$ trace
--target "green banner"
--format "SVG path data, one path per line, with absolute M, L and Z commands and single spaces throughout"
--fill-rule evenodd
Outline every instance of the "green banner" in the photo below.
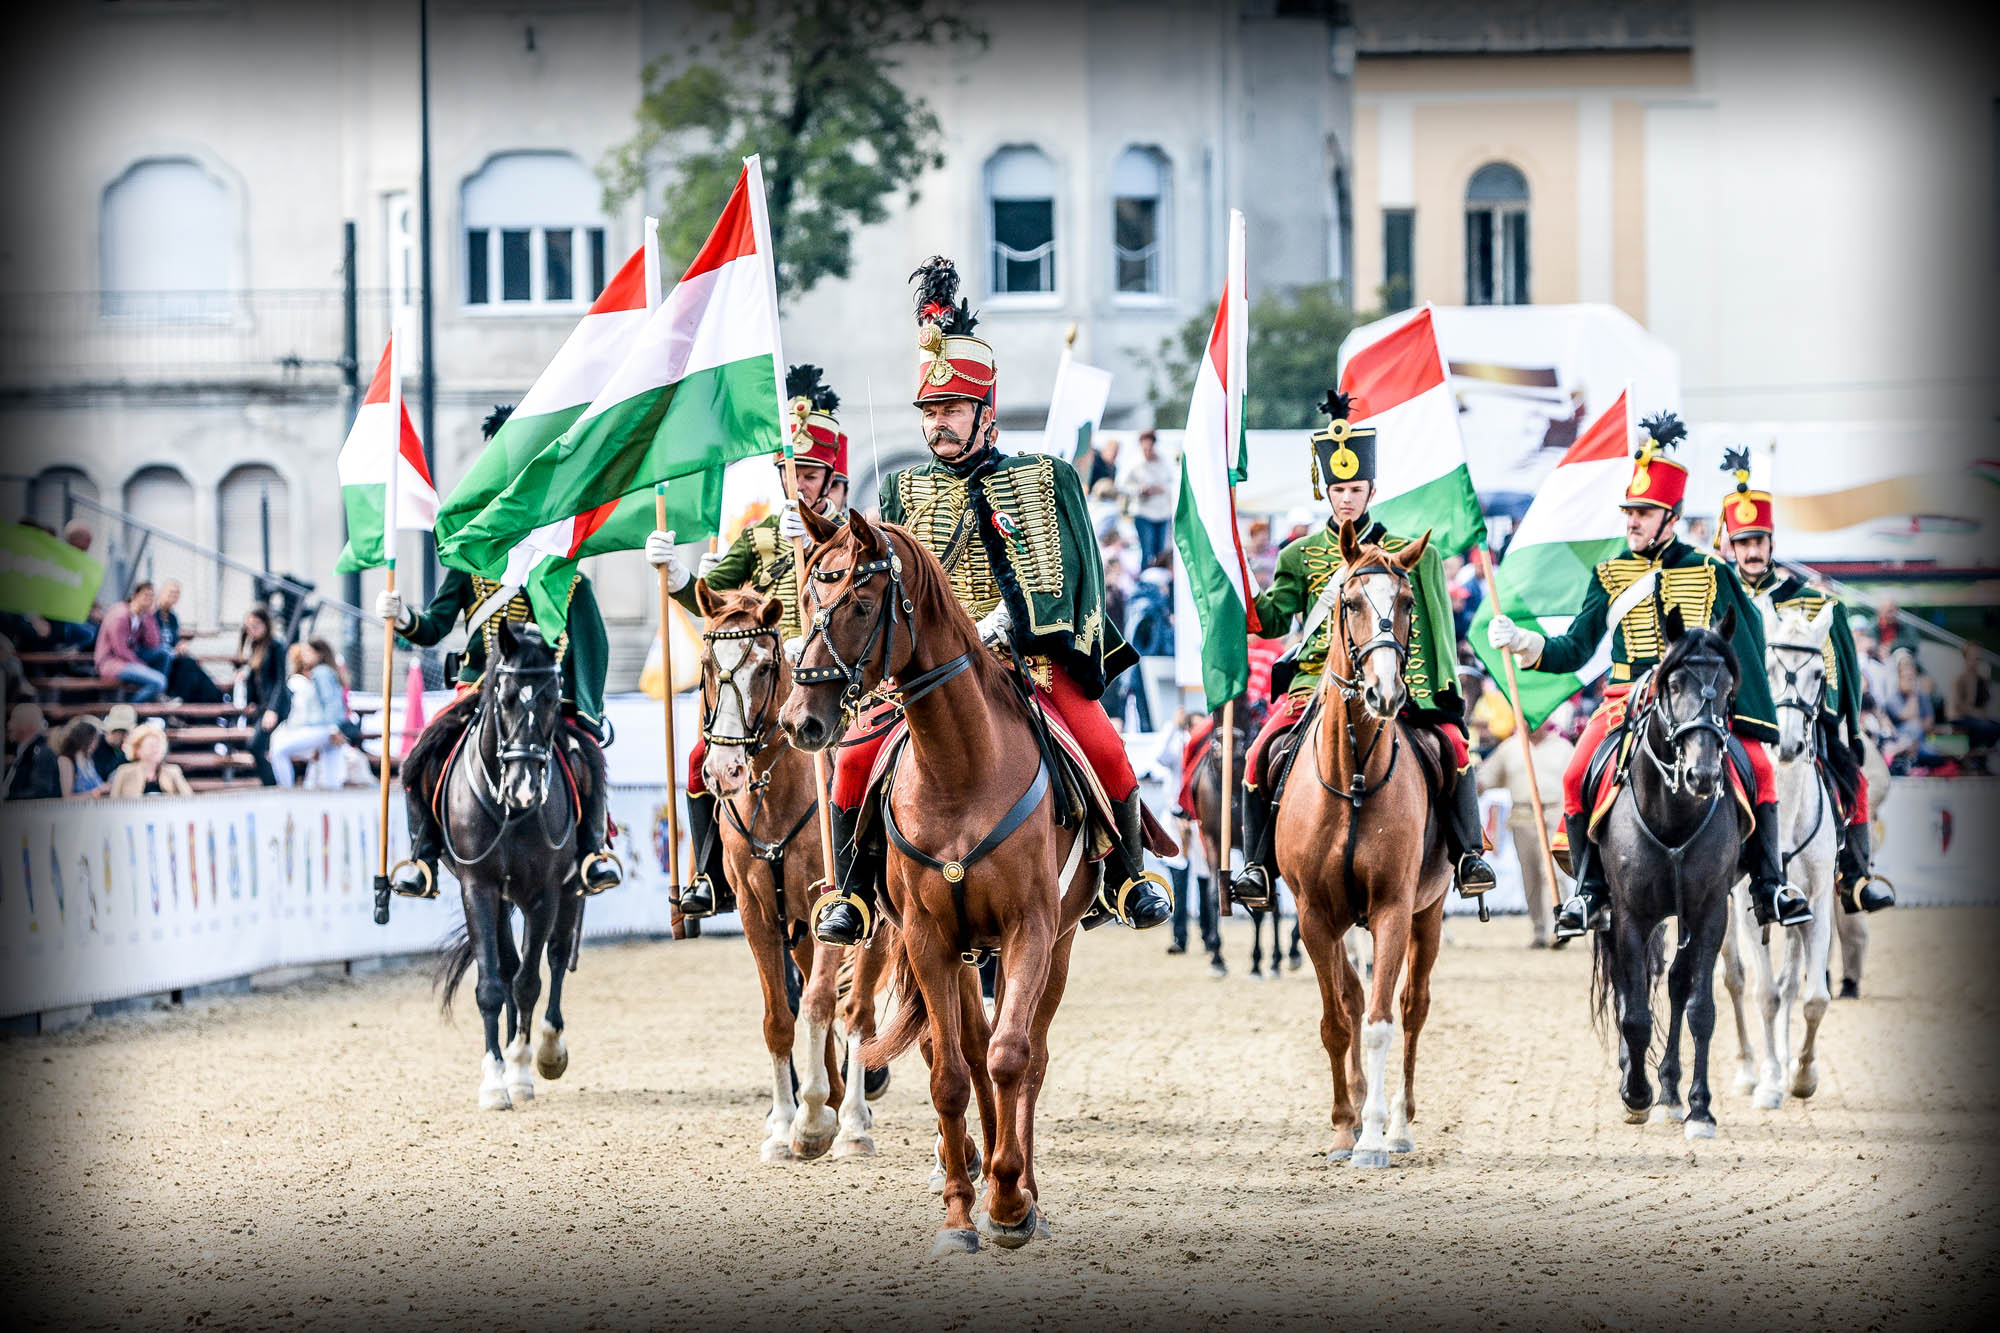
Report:
M 0 527 L 0 611 L 40 616 L 48 620 L 75 623 L 86 621 L 105 574 L 101 564 L 62 540 L 22 523 Z

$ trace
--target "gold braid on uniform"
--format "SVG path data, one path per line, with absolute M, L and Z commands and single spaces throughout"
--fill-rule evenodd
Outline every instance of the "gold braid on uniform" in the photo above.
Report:
M 486 662 L 494 661 L 497 654 L 497 634 L 502 619 L 517 626 L 534 621 L 532 606 L 525 590 L 517 590 L 501 609 L 486 619 L 479 630 L 486 654 Z M 471 575 L 475 608 L 482 605 L 501 589 L 502 583 L 476 575 Z M 569 638 L 566 626 L 553 644 L 557 665 L 559 669 L 567 653 Z M 573 592 L 582 575 L 574 575 L 569 589 Z

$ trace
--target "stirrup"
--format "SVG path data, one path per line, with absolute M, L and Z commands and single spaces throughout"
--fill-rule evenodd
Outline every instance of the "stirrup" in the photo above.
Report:
M 705 919 L 717 914 L 718 908 L 717 896 L 712 879 L 704 872 L 696 875 L 692 881 L 675 895 L 683 917 L 694 919 Z M 689 909 L 687 898 L 689 891 L 700 889 L 708 904 L 706 910 L 696 911 Z
M 579 892 L 587 896 L 594 896 L 615 886 L 623 881 L 624 871 L 622 860 L 609 848 L 588 855 L 581 865 L 578 878 Z M 609 862 L 616 870 L 618 878 L 612 883 L 592 888 L 590 881 L 590 870 L 601 862 Z
M 415 858 L 407 858 L 391 868 L 389 877 L 390 887 L 399 896 L 418 899 L 434 899 L 439 895 L 434 872 L 426 862 Z M 397 879 L 397 875 L 405 866 L 414 866 L 423 877 L 423 888 L 419 890 L 406 889 Z
M 1268 869 L 1260 863 L 1245 866 L 1244 870 L 1229 881 L 1229 891 L 1233 901 L 1246 907 L 1261 911 L 1269 910 L 1276 898 L 1276 888 Z M 1245 893 L 1242 886 L 1250 882 L 1259 886 L 1258 891 L 1253 893 Z
M 864 947 L 872 941 L 879 922 L 877 911 L 859 895 L 851 891 L 835 891 L 822 879 L 808 888 L 808 897 L 817 899 L 813 913 L 814 937 L 828 943 L 845 944 L 841 941 L 828 939 L 819 932 L 825 916 L 833 906 L 843 903 L 851 905 L 862 920 L 862 928 L 851 945 L 844 947 Z
M 1126 910 L 1131 895 L 1141 884 L 1151 882 L 1172 902 L 1172 890 L 1167 880 L 1156 871 L 1142 871 L 1122 884 L 1114 896 L 1110 895 L 1108 884 L 1099 890 L 1097 900 L 1108 912 L 1122 924 L 1136 929 Z
M 1460 857 L 1454 869 L 1454 880 L 1457 891 L 1463 898 L 1477 898 L 1497 887 L 1497 877 L 1489 864 L 1480 853 L 1469 852 Z M 1468 875 L 1468 864 L 1484 874 Z
M 1886 876 L 1871 871 L 1847 884 L 1839 895 L 1844 909 L 1849 913 L 1885 910 L 1896 905 L 1896 889 L 1893 881 Z M 1871 907 L 1862 897 L 1863 893 L 1880 884 L 1886 891 L 1887 901 L 1880 901 Z

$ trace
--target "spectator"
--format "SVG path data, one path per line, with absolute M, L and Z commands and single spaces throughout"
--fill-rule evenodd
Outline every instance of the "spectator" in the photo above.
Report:
M 110 607 L 100 630 L 95 649 L 95 664 L 98 675 L 116 679 L 133 690 L 132 702 L 149 702 L 164 695 L 167 679 L 163 668 L 167 660 L 159 642 L 159 624 L 154 615 L 156 602 L 154 586 L 147 580 L 135 585 L 128 600 Z
M 253 732 L 248 748 L 255 764 L 257 776 L 267 787 L 278 783 L 269 756 L 270 737 L 289 709 L 289 695 L 285 688 L 285 654 L 274 636 L 270 612 L 260 605 L 247 610 L 240 633 L 236 654 L 242 663 L 235 676 L 235 702 L 251 711 Z
M 1914 652 L 1899 648 L 1894 657 L 1894 679 L 1883 701 L 1883 709 L 1892 730 L 1882 754 L 1894 773 L 1908 773 L 1913 765 L 1929 762 L 1934 758 L 1925 751 L 1925 737 L 1934 719 L 1932 701 L 1919 670 Z
M 1884 660 L 1880 649 L 1876 623 L 1873 617 L 1864 612 L 1856 612 L 1850 615 L 1850 628 L 1855 644 L 1863 677 L 1864 693 L 1868 698 L 1865 703 L 1878 708 L 1893 682 L 1893 674 Z
M 137 712 L 131 704 L 118 703 L 108 709 L 100 725 L 100 738 L 93 756 L 93 765 L 99 775 L 108 780 L 116 770 L 127 761 L 123 746 L 130 732 L 138 726 Z
M 166 579 L 159 586 L 155 618 L 158 622 L 162 649 L 168 656 L 164 670 L 167 676 L 167 693 L 186 702 L 201 704 L 215 704 L 223 702 L 222 692 L 192 653 L 191 645 L 183 640 L 177 607 L 183 590 L 178 580 Z
M 57 757 L 60 793 L 64 797 L 100 794 L 104 786 L 104 779 L 95 765 L 93 756 L 104 735 L 97 720 L 87 717 L 76 717 L 52 734 L 50 744 Z
M 1173 596 L 1170 557 L 1164 556 L 1144 571 L 1127 602 L 1125 628 L 1127 640 L 1141 657 L 1171 657 L 1174 653 L 1172 610 Z M 1150 695 L 1143 664 L 1132 674 L 1127 693 L 1136 707 L 1137 729 L 1145 733 L 1154 730 Z
M 1534 784 L 1530 784 L 1528 770 L 1519 742 L 1499 745 L 1480 764 L 1477 781 L 1481 791 L 1505 787 L 1512 797 L 1508 824 L 1520 866 L 1532 931 L 1531 948 L 1547 948 L 1550 944 L 1554 895 L 1534 818 L 1533 791 L 1538 787 L 1548 832 L 1552 836 L 1559 825 L 1562 807 L 1562 777 L 1574 750 L 1551 722 L 1533 732 Z
M 344 719 L 342 691 L 337 672 L 306 642 L 294 643 L 287 654 L 289 706 L 288 717 L 273 731 L 268 752 L 278 787 L 294 786 L 293 760 L 303 758 L 309 760 L 308 780 L 319 790 L 343 786 L 346 773 L 337 753 L 344 743 L 337 728 Z
M 1917 642 L 1912 632 L 1905 626 L 1899 605 L 1893 600 L 1885 600 L 1878 609 L 1877 616 L 1878 636 L 1884 652 L 1892 654 L 1899 649 L 1915 650 Z
M 94 543 L 94 534 L 87 524 L 80 520 L 73 520 L 64 527 L 61 539 L 79 552 L 87 554 Z
M 1994 694 L 1982 651 L 1978 645 L 1969 641 L 1961 645 L 1962 669 L 1951 685 L 1947 705 L 1947 715 L 1952 724 L 1969 737 L 1973 745 L 1980 748 L 1990 748 L 2000 736 L 2000 725 L 1994 719 Z
M 1155 433 L 1147 429 L 1138 436 L 1140 457 L 1129 465 L 1122 487 L 1130 501 L 1138 538 L 1141 567 L 1149 567 L 1170 546 L 1172 523 L 1176 510 L 1179 478 L 1177 466 L 1159 455 Z
M 1115 485 L 1117 474 L 1116 462 L 1119 449 L 1117 440 L 1111 436 L 1100 435 L 1085 466 L 1083 478 L 1087 494 L 1096 495 L 1100 482 L 1110 482 Z
M 351 703 L 351 680 L 344 662 L 330 642 L 326 638 L 316 636 L 307 641 L 321 660 L 334 668 L 341 685 L 339 731 L 348 743 L 358 748 L 362 746 L 362 733 Z
M 1504 690 L 1495 687 L 1495 683 L 1481 677 L 1482 688 L 1468 708 L 1468 719 L 1472 727 L 1474 747 L 1482 752 L 1506 747 L 1502 744 L 1514 736 L 1515 716 L 1512 704 Z
M 128 761 L 113 774 L 106 788 L 106 795 L 113 799 L 127 799 L 151 795 L 188 796 L 193 794 L 185 775 L 177 765 L 165 762 L 168 745 L 166 729 L 158 719 L 149 719 L 126 736 L 124 751 Z
M 1250 520 L 1245 531 L 1244 557 L 1250 574 L 1258 588 L 1268 588 L 1275 577 L 1275 569 L 1279 552 L 1273 539 L 1271 521 L 1264 516 Z
M 37 693 L 27 679 L 25 668 L 12 640 L 0 634 L 0 690 L 4 690 L 4 699 L 10 703 L 16 701 L 34 701 Z
M 7 719 L 7 739 L 12 751 L 12 761 L 6 782 L 5 799 L 11 801 L 55 798 L 61 795 L 59 768 L 55 753 L 46 736 L 46 718 L 41 708 L 32 702 L 14 706 Z

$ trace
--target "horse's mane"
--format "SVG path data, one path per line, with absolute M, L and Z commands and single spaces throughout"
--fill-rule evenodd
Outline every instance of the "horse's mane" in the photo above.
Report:
M 1697 656 L 1710 656 L 1722 659 L 1730 672 L 1733 685 L 1741 682 L 1741 668 L 1731 643 L 1717 632 L 1705 626 L 1688 627 L 1680 639 L 1674 642 L 1663 657 L 1654 675 L 1655 680 L 1663 682 L 1688 659 Z
M 709 596 L 715 604 L 714 612 L 706 618 L 711 622 L 721 621 L 739 615 L 760 616 L 766 597 L 748 587 L 718 591 L 710 588 Z

